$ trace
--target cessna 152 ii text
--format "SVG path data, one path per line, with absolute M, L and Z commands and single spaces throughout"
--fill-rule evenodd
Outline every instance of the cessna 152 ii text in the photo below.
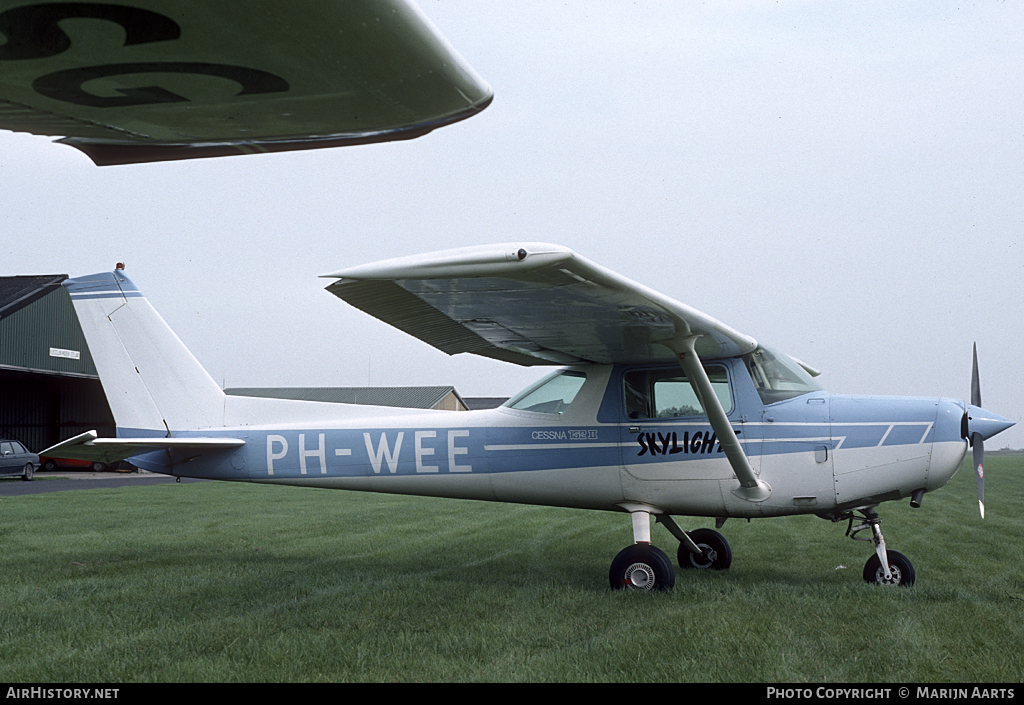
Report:
M 613 559 L 609 576 L 611 588 L 666 589 L 674 586 L 675 570 L 667 555 L 651 543 L 651 519 L 663 524 L 678 541 L 679 567 L 728 569 L 732 552 L 723 534 L 706 528 L 684 531 L 672 516 L 714 517 L 718 529 L 726 519 L 808 514 L 850 523 L 846 533 L 875 543 L 862 575 L 870 583 L 911 585 L 916 571 L 905 556 L 887 548 L 876 507 L 887 501 L 909 498 L 914 506 L 951 479 L 972 444 L 981 502 L 983 441 L 1014 423 L 980 408 L 976 355 L 971 400 L 830 395 L 814 382 L 817 371 L 704 314 L 612 272 L 562 247 L 538 242 L 459 249 L 368 264 L 334 272 L 328 290 L 350 304 L 450 354 L 468 352 L 523 365 L 557 365 L 559 369 L 497 409 L 467 412 L 426 411 L 226 396 L 121 270 L 66 281 L 117 425 L 117 438 L 99 438 L 91 431 L 44 450 L 42 454 L 110 462 L 126 458 L 141 468 L 177 476 L 535 504 L 622 512 L 631 516 L 634 541 Z

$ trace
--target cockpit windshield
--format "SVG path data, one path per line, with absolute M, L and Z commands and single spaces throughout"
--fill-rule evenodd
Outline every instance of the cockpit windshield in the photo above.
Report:
M 568 370 L 563 370 L 550 375 L 504 404 L 505 407 L 525 411 L 560 414 L 567 410 L 586 380 L 584 372 Z
M 787 355 L 773 352 L 763 347 L 743 356 L 746 367 L 764 404 L 767 405 L 819 390 L 821 389 L 808 372 L 795 360 Z

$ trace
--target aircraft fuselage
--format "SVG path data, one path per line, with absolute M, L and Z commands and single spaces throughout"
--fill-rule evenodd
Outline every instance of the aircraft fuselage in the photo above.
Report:
M 767 500 L 753 502 L 736 493 L 737 479 L 707 418 L 686 399 L 693 393 L 677 365 L 577 365 L 562 372 L 572 376 L 569 394 L 558 385 L 545 398 L 543 382 L 533 399 L 528 392 L 499 409 L 468 412 L 418 411 L 373 408 L 373 414 L 339 414 L 338 420 L 219 428 L 217 434 L 245 440 L 244 447 L 190 459 L 161 450 L 132 459 L 144 469 L 181 476 L 612 510 L 639 503 L 673 514 L 715 517 L 759 517 L 811 513 L 823 515 L 910 496 L 917 490 L 933 491 L 947 483 L 961 464 L 968 445 L 960 435 L 964 401 L 940 398 L 908 398 L 833 395 L 819 389 L 765 404 L 741 358 L 704 361 L 754 472 L 772 489 Z M 228 398 L 229 405 L 273 404 L 272 400 Z M 119 429 L 121 436 L 139 436 L 143 429 Z

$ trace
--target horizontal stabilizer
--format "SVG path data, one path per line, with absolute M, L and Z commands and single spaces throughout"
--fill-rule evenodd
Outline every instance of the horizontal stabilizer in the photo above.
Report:
M 241 447 L 246 443 L 243 439 L 225 437 L 153 438 L 99 438 L 96 431 L 88 431 L 41 451 L 38 455 L 51 457 L 112 463 L 128 458 L 161 449 L 180 451 L 197 455 L 215 451 Z

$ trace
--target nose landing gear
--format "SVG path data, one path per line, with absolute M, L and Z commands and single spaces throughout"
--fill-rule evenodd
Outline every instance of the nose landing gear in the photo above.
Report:
M 872 541 L 875 546 L 875 555 L 868 559 L 863 571 L 863 579 L 869 583 L 885 585 L 896 585 L 908 587 L 914 583 L 916 577 L 914 567 L 908 558 L 901 553 L 887 549 L 880 527 L 881 520 L 874 506 L 857 510 L 863 517 L 863 521 L 854 527 L 854 521 L 858 518 L 851 512 L 847 512 L 836 519 L 848 519 L 849 523 L 846 534 L 853 540 Z M 870 529 L 872 537 L 858 537 L 858 533 Z

